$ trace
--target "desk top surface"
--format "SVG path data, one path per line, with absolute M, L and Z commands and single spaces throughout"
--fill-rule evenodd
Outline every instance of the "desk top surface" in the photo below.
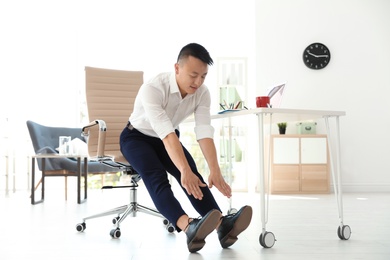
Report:
M 71 154 L 64 155 L 55 153 L 39 153 L 31 156 L 33 157 L 31 158 L 82 158 L 87 157 L 87 156 Z
M 345 116 L 347 112 L 343 111 L 317 110 L 301 109 L 275 108 L 255 108 L 253 109 L 233 110 L 211 116 L 211 119 L 220 119 L 239 116 L 254 115 L 262 115 L 266 120 L 270 120 L 272 115 L 272 121 L 285 121 L 289 122 L 293 121 L 312 120 L 320 118 Z M 193 122 L 194 120 L 192 117 L 184 121 L 187 122 Z
M 321 116 L 319 117 L 328 116 L 342 116 L 346 115 L 345 111 L 338 111 L 322 110 L 300 109 L 277 108 L 276 108 L 256 108 L 252 109 L 245 109 L 219 114 L 218 115 L 231 115 L 235 114 L 239 115 L 250 114 L 287 114 L 304 115 Z

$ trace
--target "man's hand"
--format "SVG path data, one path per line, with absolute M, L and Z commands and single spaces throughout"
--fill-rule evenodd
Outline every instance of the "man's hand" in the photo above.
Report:
M 188 194 L 188 195 L 192 195 L 196 199 L 202 200 L 203 196 L 203 194 L 200 188 L 201 187 L 207 187 L 207 185 L 206 184 L 201 182 L 201 181 L 194 173 L 190 172 L 188 173 L 182 173 L 181 176 L 181 184 L 186 190 Z
M 171 159 L 175 165 L 181 172 L 181 184 L 183 188 L 185 188 L 188 194 L 194 196 L 194 198 L 201 200 L 203 198 L 203 194 L 200 187 L 207 187 L 207 185 L 201 182 L 201 180 L 192 172 L 184 153 L 183 149 L 178 138 L 176 134 L 172 132 L 163 139 L 162 140 L 167 151 Z
M 225 196 L 229 198 L 232 196 L 231 188 L 229 184 L 225 182 L 225 181 L 221 174 L 213 174 L 211 173 L 208 179 L 210 189 L 214 186 Z
M 214 142 L 212 138 L 205 138 L 198 140 L 200 146 L 203 154 L 208 164 L 210 171 L 210 175 L 208 179 L 209 184 L 209 188 L 212 188 L 214 186 L 225 196 L 229 198 L 232 196 L 231 191 L 231 187 L 227 184 L 222 176 L 220 168 L 218 162 L 216 150 Z

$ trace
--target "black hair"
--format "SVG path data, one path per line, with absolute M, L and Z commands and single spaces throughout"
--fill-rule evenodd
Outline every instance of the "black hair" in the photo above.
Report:
M 191 43 L 189 44 L 188 44 L 182 48 L 178 56 L 177 62 L 183 58 L 188 58 L 186 57 L 192 56 L 200 60 L 209 65 L 213 65 L 213 61 L 209 53 L 202 45 L 195 43 Z

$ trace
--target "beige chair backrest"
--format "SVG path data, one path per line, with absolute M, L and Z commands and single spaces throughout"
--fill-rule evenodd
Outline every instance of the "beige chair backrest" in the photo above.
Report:
M 86 87 L 86 96 L 88 111 L 89 122 L 96 120 L 101 120 L 105 121 L 107 128 L 104 154 L 108 156 L 113 156 L 115 161 L 125 163 L 126 161 L 120 151 L 119 140 L 120 135 L 127 123 L 129 117 L 133 110 L 134 101 L 140 87 L 143 83 L 143 71 L 130 71 L 107 69 L 89 67 L 85 67 Z M 98 127 L 94 127 L 90 129 L 90 134 L 88 142 L 88 151 L 90 156 L 96 156 L 98 143 Z

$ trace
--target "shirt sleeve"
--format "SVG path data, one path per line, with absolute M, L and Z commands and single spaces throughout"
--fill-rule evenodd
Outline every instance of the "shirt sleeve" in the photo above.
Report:
M 146 117 L 150 124 L 152 128 L 156 133 L 161 140 L 171 133 L 174 132 L 174 128 L 170 119 L 166 113 L 164 106 L 165 100 L 165 96 L 163 92 L 165 90 L 162 88 L 158 88 L 153 84 L 147 84 L 139 90 L 141 91 L 142 102 L 145 112 Z
M 196 135 L 196 139 L 198 140 L 206 138 L 212 138 L 213 140 L 214 134 L 214 128 L 211 124 L 210 109 L 211 100 L 209 92 L 207 88 L 202 94 L 202 95 L 199 100 L 199 104 L 196 107 L 196 108 L 194 112 L 195 122 L 195 128 L 194 130 Z

